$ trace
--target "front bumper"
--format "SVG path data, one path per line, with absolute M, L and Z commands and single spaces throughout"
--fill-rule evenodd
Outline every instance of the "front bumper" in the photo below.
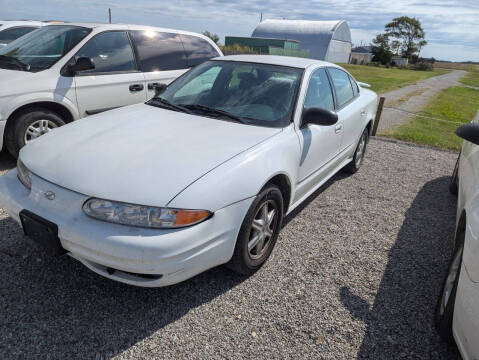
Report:
M 154 287 L 170 285 L 187 279 L 208 269 L 227 262 L 231 258 L 241 223 L 253 199 L 244 200 L 216 211 L 213 217 L 202 223 L 188 228 L 169 230 L 146 229 L 108 223 L 90 218 L 82 211 L 82 206 L 88 196 L 62 188 L 33 175 L 31 190 L 26 189 L 17 178 L 17 171 L 15 169 L 0 178 L 0 206 L 19 223 L 19 212 L 24 208 L 58 225 L 60 242 L 69 254 L 97 273 L 111 279 L 138 286 Z M 55 193 L 55 200 L 49 200 L 43 195 L 47 190 Z
M 475 359 L 479 359 L 479 284 L 472 281 L 468 274 L 467 269 L 463 263 L 460 274 L 460 277 L 456 297 L 453 321 L 453 334 L 459 349 L 464 360 Z

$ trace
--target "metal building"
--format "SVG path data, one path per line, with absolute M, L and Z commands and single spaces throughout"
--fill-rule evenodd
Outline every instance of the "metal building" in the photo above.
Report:
M 253 32 L 252 37 L 287 39 L 295 40 L 299 41 L 301 50 L 308 50 L 311 58 L 339 63 L 348 63 L 352 46 L 350 29 L 346 21 L 342 20 L 334 21 L 318 21 L 296 20 L 265 20 L 259 24 Z

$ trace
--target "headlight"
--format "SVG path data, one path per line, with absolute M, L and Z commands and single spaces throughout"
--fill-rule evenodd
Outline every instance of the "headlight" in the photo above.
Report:
M 191 210 L 153 207 L 124 203 L 93 198 L 86 201 L 83 206 L 84 213 L 91 217 L 99 220 L 126 225 L 150 228 L 178 228 L 197 224 L 209 218 L 213 214 L 205 210 Z
M 31 177 L 31 173 L 21 161 L 19 158 L 17 161 L 17 176 L 20 181 L 23 185 L 29 189 L 31 189 L 32 184 Z

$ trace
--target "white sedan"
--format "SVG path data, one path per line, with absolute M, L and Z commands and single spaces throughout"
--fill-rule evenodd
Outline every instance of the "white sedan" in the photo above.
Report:
M 463 359 L 479 359 L 479 353 L 479 217 L 479 117 L 472 123 L 459 127 L 456 133 L 465 140 L 451 182 L 451 192 L 458 194 L 458 200 L 456 222 L 456 232 L 454 242 L 454 251 L 438 303 L 435 319 L 439 334 L 446 340 L 451 341 L 455 340 Z
M 343 167 L 355 173 L 362 164 L 377 105 L 377 94 L 360 86 L 348 72 L 336 65 L 311 59 L 252 55 L 222 57 L 203 63 L 176 80 L 149 102 L 114 110 L 77 121 L 55 130 L 33 141 L 21 150 L 17 168 L 0 178 L 0 206 L 23 226 L 24 233 L 56 253 L 67 253 L 95 272 L 108 278 L 134 285 L 153 287 L 177 283 L 222 263 L 242 274 L 252 274 L 268 259 L 275 245 L 283 218 Z

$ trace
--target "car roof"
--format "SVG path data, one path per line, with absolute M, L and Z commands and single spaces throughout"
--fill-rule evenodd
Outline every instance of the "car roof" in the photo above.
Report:
M 216 58 L 214 60 L 243 62 L 258 63 L 276 65 L 299 68 L 305 69 L 311 66 L 326 67 L 324 66 L 339 67 L 335 64 L 319 60 L 307 58 L 302 58 L 286 56 L 266 55 L 231 55 L 227 56 Z

